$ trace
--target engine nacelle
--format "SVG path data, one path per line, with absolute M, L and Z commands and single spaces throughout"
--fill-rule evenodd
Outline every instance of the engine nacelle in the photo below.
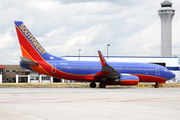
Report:
M 124 75 L 120 76 L 120 78 L 113 80 L 119 85 L 137 85 L 139 82 L 139 78 L 137 76 L 133 75 Z

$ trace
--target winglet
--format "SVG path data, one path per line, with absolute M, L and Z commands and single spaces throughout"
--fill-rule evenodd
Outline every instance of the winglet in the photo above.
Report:
M 98 51 L 99 56 L 101 63 L 102 67 L 104 67 L 109 66 L 106 61 L 101 52 L 102 51 Z

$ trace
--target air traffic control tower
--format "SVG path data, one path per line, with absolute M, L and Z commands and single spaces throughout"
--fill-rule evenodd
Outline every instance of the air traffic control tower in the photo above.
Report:
M 158 10 L 158 13 L 161 19 L 161 57 L 172 57 L 172 19 L 175 13 L 175 11 L 172 7 L 172 3 L 168 0 L 165 0 L 165 1 L 161 3 L 161 8 L 162 9 Z

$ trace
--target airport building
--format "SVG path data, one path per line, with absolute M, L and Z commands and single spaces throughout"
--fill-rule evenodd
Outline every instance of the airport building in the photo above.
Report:
M 53 78 L 52 76 L 48 76 L 37 73 L 23 68 L 19 65 L 0 65 L 0 83 L 46 83 L 61 82 L 61 79 Z

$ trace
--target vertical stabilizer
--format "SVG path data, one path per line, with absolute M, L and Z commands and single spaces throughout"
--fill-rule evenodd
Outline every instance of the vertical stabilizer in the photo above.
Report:
M 61 59 L 61 58 L 53 56 L 46 52 L 46 51 L 36 39 L 23 23 L 24 22 L 18 21 L 14 21 L 19 41 L 21 50 L 22 52 L 23 57 L 25 57 L 32 60 L 42 60 Z

